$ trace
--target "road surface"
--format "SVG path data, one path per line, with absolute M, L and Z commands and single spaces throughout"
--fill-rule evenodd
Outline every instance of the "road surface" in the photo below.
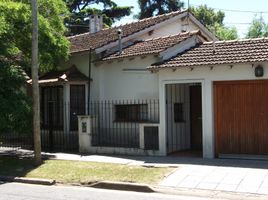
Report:
M 0 183 L 0 200 L 62 200 L 122 200 L 204 200 L 209 198 L 203 198 L 197 197 L 168 195 L 157 193 L 143 193 L 122 191 L 98 189 L 83 187 L 59 186 L 46 186 L 26 184 L 16 183 Z

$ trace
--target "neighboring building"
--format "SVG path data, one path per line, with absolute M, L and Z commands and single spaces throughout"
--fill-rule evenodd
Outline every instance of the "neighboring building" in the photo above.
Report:
M 218 42 L 216 37 L 211 33 L 190 13 L 185 11 L 166 14 L 142 20 L 121 26 L 108 29 L 101 29 L 101 17 L 92 16 L 91 32 L 70 37 L 71 47 L 71 58 L 66 62 L 62 63 L 59 71 L 47 74 L 40 78 L 41 90 L 41 98 L 42 124 L 43 130 L 50 130 L 50 134 L 54 130 L 62 135 L 77 135 L 77 115 L 91 115 L 91 133 L 88 152 L 95 153 L 117 153 L 143 155 L 166 155 L 174 152 L 186 150 L 202 151 L 205 158 L 211 158 L 223 154 L 267 154 L 265 147 L 268 139 L 265 135 L 265 120 L 268 116 L 268 110 L 265 105 L 265 95 L 267 80 L 256 81 L 255 71 L 260 74 L 262 67 L 266 67 L 265 63 L 268 59 L 267 39 Z M 259 79 L 265 79 L 268 75 L 264 73 Z M 68 144 L 75 142 L 68 139 Z

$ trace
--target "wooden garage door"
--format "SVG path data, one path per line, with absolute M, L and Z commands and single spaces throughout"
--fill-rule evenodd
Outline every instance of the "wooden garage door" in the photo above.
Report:
M 216 152 L 219 154 L 256 154 L 263 155 L 268 154 L 268 80 L 259 80 L 257 81 L 244 81 L 214 82 L 214 101 L 216 148 Z

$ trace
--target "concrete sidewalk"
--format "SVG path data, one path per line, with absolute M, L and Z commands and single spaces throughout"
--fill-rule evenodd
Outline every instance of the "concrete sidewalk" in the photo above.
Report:
M 268 161 L 224 159 L 207 159 L 183 157 L 161 157 L 139 156 L 91 155 L 84 155 L 60 153 L 42 153 L 43 157 L 47 159 L 72 160 L 77 161 L 85 161 L 96 162 L 111 163 L 129 165 L 147 166 L 156 167 L 179 167 L 174 172 L 164 179 L 160 184 L 160 186 L 176 189 L 182 188 L 197 189 L 214 190 L 234 192 L 238 192 L 260 194 L 268 194 Z M 33 152 L 20 150 L 14 151 L 6 149 L 5 150 L 0 148 L 0 155 L 12 155 L 29 157 L 33 156 Z
M 268 194 L 268 169 L 245 168 L 239 167 L 229 167 L 215 166 L 193 165 L 181 165 L 175 172 L 171 174 L 160 183 L 160 185 L 168 187 L 181 188 L 206 189 L 211 190 L 215 190 L 235 192 L 249 193 L 260 194 Z

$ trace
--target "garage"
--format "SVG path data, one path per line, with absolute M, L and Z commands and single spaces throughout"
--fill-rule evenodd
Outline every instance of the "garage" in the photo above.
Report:
M 255 155 L 268 155 L 268 80 L 255 80 L 251 81 L 220 81 L 214 82 L 214 122 L 215 134 L 216 156 L 231 154 L 238 155 L 236 154 Z

